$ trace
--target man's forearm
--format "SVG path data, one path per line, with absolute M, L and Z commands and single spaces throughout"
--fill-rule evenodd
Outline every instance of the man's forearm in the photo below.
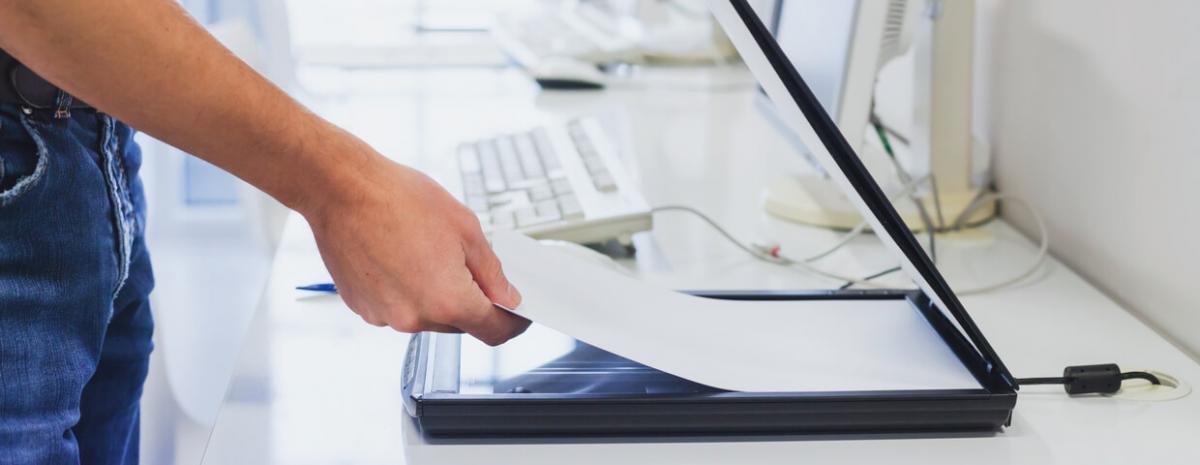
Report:
M 368 170 L 374 152 L 357 147 L 362 142 L 315 116 L 239 60 L 203 29 L 174 0 L 0 0 L 0 47 L 45 78 L 97 108 L 145 132 L 235 174 L 292 207 L 302 211 L 315 208 L 354 182 L 357 170 Z
M 148 133 L 230 171 L 306 215 L 323 260 L 347 305 L 367 322 L 404 331 L 465 331 L 490 344 L 500 344 L 528 328 L 529 322 L 494 305 L 516 308 L 522 300 L 518 291 L 507 281 L 475 215 L 427 176 L 388 161 L 357 138 L 314 116 L 230 54 L 171 0 L 0 0 L 0 46 L 46 79 L 100 109 Z

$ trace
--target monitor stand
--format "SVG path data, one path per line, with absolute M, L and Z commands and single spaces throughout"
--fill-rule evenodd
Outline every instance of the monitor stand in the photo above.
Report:
M 764 198 L 764 206 L 767 212 L 778 218 L 797 223 L 840 230 L 849 230 L 859 225 L 863 220 L 861 215 L 832 180 L 814 173 L 788 176 L 775 179 L 767 186 Z M 939 193 L 942 214 L 947 228 L 964 211 L 978 194 L 978 190 Z M 913 202 L 896 200 L 893 204 L 904 222 L 912 231 L 923 231 L 925 224 Z M 974 211 L 966 221 L 967 226 L 981 224 L 991 219 L 996 213 L 995 202 L 988 203 Z M 939 222 L 936 212 L 936 207 L 932 194 L 921 198 L 935 225 Z M 899 187 L 888 189 L 888 194 L 898 191 Z

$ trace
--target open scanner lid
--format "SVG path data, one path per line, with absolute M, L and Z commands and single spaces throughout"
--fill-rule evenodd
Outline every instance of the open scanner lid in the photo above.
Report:
M 1013 378 L 936 267 L 862 162 L 754 10 L 746 0 L 708 0 L 708 6 L 763 89 L 776 107 L 782 120 L 791 127 L 877 233 L 884 244 L 899 258 L 902 267 L 938 309 L 952 318 L 955 328 L 965 336 L 988 364 L 987 371 L 990 380 L 1015 387 Z

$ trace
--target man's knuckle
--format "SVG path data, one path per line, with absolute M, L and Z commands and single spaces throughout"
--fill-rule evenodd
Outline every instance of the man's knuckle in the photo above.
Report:
M 441 323 L 451 323 L 460 321 L 467 316 L 467 312 L 463 305 L 456 299 L 448 297 L 444 297 L 435 301 L 430 309 L 430 312 L 435 321 Z
M 407 333 L 416 333 L 422 331 L 423 326 L 421 323 L 420 319 L 410 314 L 401 314 L 396 317 L 390 322 L 390 326 L 397 331 Z
M 493 279 L 497 282 L 502 282 L 507 281 L 502 266 L 498 260 L 494 260 L 492 263 L 490 272 Z
M 365 322 L 370 325 L 378 327 L 386 326 L 383 320 L 369 313 L 361 313 L 360 318 Z
M 473 232 L 476 231 L 481 231 L 482 225 L 479 217 L 472 212 L 468 211 L 461 215 L 460 214 L 462 224 L 467 227 L 468 230 Z

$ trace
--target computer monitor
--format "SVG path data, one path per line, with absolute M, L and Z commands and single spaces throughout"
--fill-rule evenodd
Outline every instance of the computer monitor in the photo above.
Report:
M 771 27 L 771 32 L 797 70 L 804 75 L 817 98 L 854 149 L 860 152 L 873 173 L 889 165 L 881 151 L 869 150 L 866 141 L 870 134 L 870 121 L 876 81 L 879 69 L 890 60 L 904 53 L 910 44 L 920 11 L 921 0 L 775 0 L 773 7 L 756 11 Z M 830 183 L 818 164 L 812 163 L 816 173 L 806 176 L 791 176 L 774 181 L 766 194 L 766 209 L 777 217 L 813 225 L 848 229 L 862 221 L 838 188 Z M 800 145 L 799 150 L 807 153 L 808 149 Z
M 869 120 L 877 73 L 882 65 L 904 51 L 911 38 L 912 21 L 904 19 L 914 13 L 918 0 L 777 0 L 771 23 L 773 35 L 798 71 L 804 75 L 816 96 L 856 150 L 861 147 Z
M 914 197 L 937 221 L 925 222 L 915 201 L 897 203 L 901 215 L 915 231 L 929 226 L 943 228 L 959 223 L 970 225 L 981 224 L 996 215 L 995 203 L 979 197 L 988 187 L 987 145 L 971 134 L 975 0 L 928 2 L 921 0 L 764 0 L 752 7 L 798 70 L 810 79 L 815 95 L 880 184 L 892 195 L 897 195 L 907 187 L 897 174 L 870 122 L 876 97 L 883 97 L 882 107 L 908 108 L 912 121 L 900 121 L 907 143 L 895 145 L 896 155 L 916 181 Z M 849 230 L 863 221 L 800 142 L 796 147 L 812 161 L 813 173 L 774 179 L 765 194 L 765 207 L 773 216 L 805 224 Z M 883 65 L 905 53 L 912 47 L 909 67 L 900 65 L 880 75 Z M 912 89 L 909 96 L 893 93 L 906 84 Z M 875 96 L 876 89 L 892 88 L 887 96 Z M 795 140 L 795 136 L 782 124 L 783 133 Z M 877 87 L 876 78 L 890 80 Z

